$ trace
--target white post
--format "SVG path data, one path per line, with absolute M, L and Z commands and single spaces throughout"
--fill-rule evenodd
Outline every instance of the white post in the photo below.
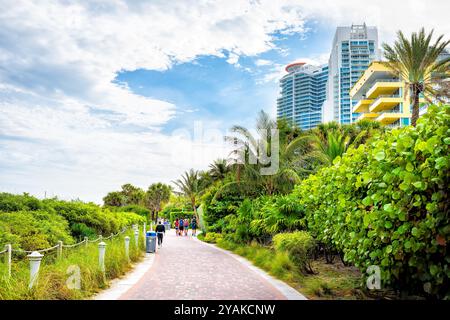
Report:
M 135 244 L 138 249 L 139 241 L 139 231 L 137 230 L 136 229 L 134 234 L 135 238 Z
M 111 241 L 114 237 L 114 233 L 111 233 L 111 239 L 110 237 Z
M 43 255 L 36 251 L 35 251 L 30 254 L 27 257 L 30 262 L 30 274 L 29 289 L 30 289 L 34 286 L 37 281 L 41 261 L 44 255 Z
M 146 222 L 144 222 L 143 225 L 143 233 L 145 239 L 146 236 Z
M 105 272 L 105 254 L 106 244 L 105 242 L 101 242 L 98 244 L 99 252 L 99 266 L 101 271 L 104 272 Z
M 125 254 L 128 261 L 130 261 L 129 252 L 129 248 L 130 238 L 131 237 L 127 236 L 124 238 L 125 242 Z
M 6 247 L 7 252 L 6 253 L 7 274 L 7 277 L 10 278 L 11 276 L 11 272 L 12 254 L 12 248 L 11 244 L 7 244 Z
M 99 241 L 101 242 L 103 238 L 102 235 L 99 235 Z
M 57 258 L 60 259 L 62 258 L 63 242 L 64 241 L 58 241 L 57 254 Z
M 86 249 L 88 246 L 89 241 L 88 237 L 84 237 L 85 245 Z

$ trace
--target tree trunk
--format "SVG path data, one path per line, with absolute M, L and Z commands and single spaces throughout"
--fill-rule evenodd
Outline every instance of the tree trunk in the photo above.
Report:
M 237 164 L 237 172 L 236 172 L 237 174 L 236 179 L 238 184 L 240 183 L 241 171 L 241 169 L 240 164 Z
M 421 92 L 419 84 L 413 84 L 412 87 L 412 96 L 413 104 L 411 120 L 411 124 L 414 128 L 416 125 L 417 121 L 419 117 L 419 106 L 420 108 L 419 97 Z

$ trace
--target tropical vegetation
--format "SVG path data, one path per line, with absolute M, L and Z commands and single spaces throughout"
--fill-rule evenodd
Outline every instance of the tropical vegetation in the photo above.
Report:
M 118 277 L 128 271 L 132 267 L 124 252 L 124 235 L 134 237 L 134 231 L 130 228 L 132 224 L 141 225 L 146 219 L 133 211 L 113 211 L 108 208 L 104 208 L 92 203 L 84 203 L 80 201 L 65 201 L 54 198 L 41 200 L 27 194 L 17 195 L 6 193 L 0 193 L 0 247 L 2 252 L 6 244 L 11 244 L 13 251 L 10 278 L 2 256 L 0 267 L 0 300 L 5 299 L 77 299 L 86 298 L 108 286 L 108 280 Z M 27 252 L 54 247 L 60 240 L 66 246 L 63 250 L 61 259 L 57 259 L 56 250 L 45 251 L 42 259 L 38 284 L 29 291 L 29 263 L 25 258 Z M 105 275 L 98 266 L 98 249 L 96 240 L 101 234 L 107 239 L 112 234 L 117 235 L 110 240 L 105 240 L 107 244 L 105 266 Z M 80 290 L 70 290 L 66 284 L 68 273 L 74 265 L 79 268 L 81 277 L 80 282 Z M 132 240 L 130 247 L 130 262 L 136 262 L 142 257 L 143 241 L 138 249 Z M 86 238 L 91 242 L 76 246 Z M 122 233 L 124 229 L 128 231 Z
M 430 103 L 433 98 L 443 103 L 448 96 L 442 93 L 448 88 L 448 79 L 450 75 L 450 57 L 439 59 L 440 55 L 445 52 L 450 43 L 450 40 L 444 41 L 443 39 L 444 35 L 440 35 L 432 44 L 433 30 L 427 34 L 423 27 L 419 32 L 411 34 L 410 40 L 399 30 L 397 34 L 398 38 L 393 46 L 387 44 L 383 44 L 383 48 L 385 52 L 386 63 L 390 68 L 394 74 L 398 75 L 407 85 L 405 94 L 409 94 L 412 104 L 412 112 L 411 123 L 414 127 L 419 117 L 420 97 L 423 95 Z

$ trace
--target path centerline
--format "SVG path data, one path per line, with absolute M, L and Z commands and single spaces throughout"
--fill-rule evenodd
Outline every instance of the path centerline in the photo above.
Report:
M 163 248 L 156 253 L 153 264 L 137 283 L 120 297 L 121 300 L 226 300 L 283 300 L 288 298 L 264 277 L 259 274 L 228 254 L 214 248 L 191 237 L 180 237 L 175 235 L 173 229 L 165 235 Z

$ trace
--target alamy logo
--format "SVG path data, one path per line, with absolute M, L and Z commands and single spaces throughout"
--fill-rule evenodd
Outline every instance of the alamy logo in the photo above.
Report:
M 235 163 L 244 164 L 247 162 L 254 165 L 260 165 L 260 175 L 273 175 L 277 173 L 279 168 L 279 129 L 264 129 L 262 130 L 258 130 L 261 137 L 259 139 L 255 139 L 250 133 L 245 134 L 242 140 L 240 139 L 233 139 L 233 153 L 235 156 L 233 160 Z
M 81 273 L 80 269 L 78 265 L 70 265 L 67 269 L 66 273 L 69 277 L 66 281 L 67 288 L 73 290 L 80 290 L 81 288 Z
M 381 289 L 381 274 L 380 269 L 379 267 L 375 265 L 370 265 L 372 266 L 369 266 L 366 272 L 369 275 L 366 282 L 367 288 L 370 290 L 377 290 Z

